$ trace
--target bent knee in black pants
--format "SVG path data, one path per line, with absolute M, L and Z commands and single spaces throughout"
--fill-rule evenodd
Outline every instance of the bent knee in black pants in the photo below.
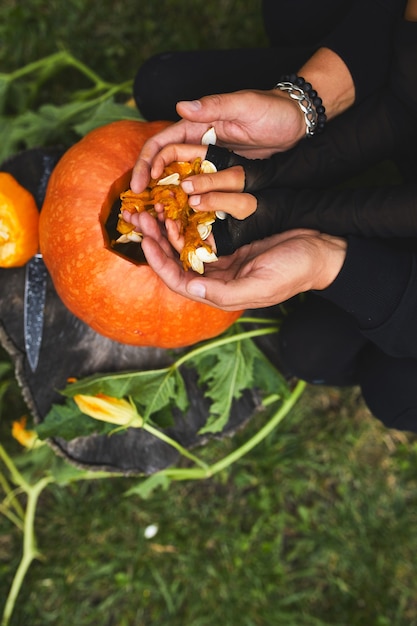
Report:
M 300 298 L 283 322 L 278 339 L 278 354 L 285 374 L 297 377 L 313 384 L 323 384 L 333 386 L 359 385 L 365 401 L 373 415 L 383 422 L 387 427 L 417 432 L 417 360 L 406 358 L 396 358 L 385 353 L 362 335 L 352 317 L 331 303 L 313 294 L 307 294 L 304 298 Z

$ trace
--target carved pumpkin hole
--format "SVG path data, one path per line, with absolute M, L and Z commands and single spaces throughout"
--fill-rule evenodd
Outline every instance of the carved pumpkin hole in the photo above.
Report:
M 113 184 L 110 190 L 106 201 L 103 207 L 101 217 L 101 223 L 104 224 L 104 234 L 105 247 L 122 257 L 137 264 L 148 264 L 142 250 L 140 243 L 135 242 L 115 244 L 110 243 L 115 240 L 121 235 L 117 230 L 117 224 L 121 206 L 120 193 L 128 188 L 131 175 L 131 169 Z

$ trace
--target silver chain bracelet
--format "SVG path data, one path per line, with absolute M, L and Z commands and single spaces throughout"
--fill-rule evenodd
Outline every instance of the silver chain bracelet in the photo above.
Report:
M 317 125 L 317 113 L 312 101 L 307 93 L 302 89 L 293 83 L 288 81 L 277 82 L 274 88 L 287 93 L 292 99 L 296 101 L 304 115 L 306 127 L 306 137 L 312 137 L 315 133 Z

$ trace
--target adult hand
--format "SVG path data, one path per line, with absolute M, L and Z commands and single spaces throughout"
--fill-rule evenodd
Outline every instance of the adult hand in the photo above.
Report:
M 246 90 L 232 93 L 208 96 L 195 101 L 177 103 L 177 111 L 184 118 L 179 122 L 168 127 L 145 142 L 132 174 L 131 185 L 132 190 L 139 193 L 147 186 L 150 178 L 158 178 L 161 174 L 160 166 L 153 167 L 154 160 L 163 147 L 169 144 L 200 144 L 204 134 L 211 126 L 215 129 L 218 145 L 227 147 L 246 157 L 255 158 L 265 158 L 276 152 L 287 150 L 296 144 L 305 134 L 305 124 L 304 117 L 297 103 L 280 90 L 261 91 Z
M 142 248 L 149 264 L 170 289 L 186 297 L 213 305 L 224 310 L 237 310 L 249 308 L 261 308 L 280 303 L 298 294 L 312 289 L 321 290 L 331 284 L 339 272 L 344 262 L 347 244 L 344 239 L 330 236 L 312 230 L 294 230 L 254 242 L 237 250 L 233 255 L 222 257 L 216 262 L 206 265 L 204 277 L 198 277 L 191 271 L 185 273 L 169 241 L 164 237 L 156 220 L 144 212 L 139 215 L 139 225 L 143 235 Z

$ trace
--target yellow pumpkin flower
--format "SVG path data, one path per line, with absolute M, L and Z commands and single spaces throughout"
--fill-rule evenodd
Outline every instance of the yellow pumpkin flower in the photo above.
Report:
M 179 443 L 168 436 L 163 432 L 143 420 L 143 418 L 139 415 L 133 402 L 117 398 L 103 394 L 91 395 L 77 394 L 73 398 L 80 410 L 87 415 L 95 419 L 114 424 L 123 427 L 131 427 L 142 428 L 155 437 L 175 448 L 183 455 L 192 460 L 206 471 L 208 467 Z
M 143 419 L 139 415 L 133 403 L 126 400 L 117 398 L 103 394 L 97 394 L 95 396 L 80 394 L 74 396 L 74 400 L 81 411 L 87 415 L 95 419 L 121 426 L 137 427 L 142 427 L 143 423 Z
M 26 429 L 27 417 L 23 416 L 20 420 L 13 421 L 12 426 L 12 436 L 23 446 L 31 449 L 37 447 L 43 443 L 39 440 L 37 435 L 35 431 Z

